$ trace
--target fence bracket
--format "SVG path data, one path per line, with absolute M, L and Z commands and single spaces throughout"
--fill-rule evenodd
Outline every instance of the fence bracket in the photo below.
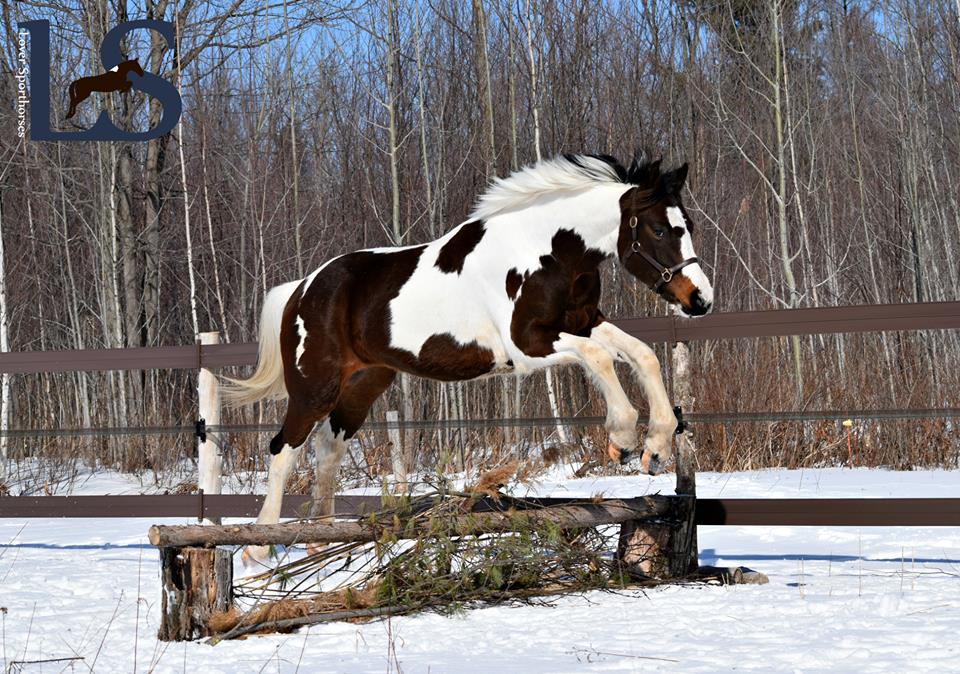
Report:
M 675 435 L 682 435 L 686 431 L 687 427 L 687 423 L 683 417 L 682 406 L 674 406 L 673 411 L 677 421 L 677 426 L 675 430 Z

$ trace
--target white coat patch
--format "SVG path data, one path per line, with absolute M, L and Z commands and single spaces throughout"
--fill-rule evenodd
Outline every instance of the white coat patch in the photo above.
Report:
M 295 323 L 300 339 L 296 351 L 296 355 L 295 362 L 298 369 L 302 372 L 304 372 L 300 363 L 301 358 L 305 351 L 305 343 L 307 336 L 307 331 L 302 317 L 298 314 L 295 318 Z
M 527 356 L 512 341 L 511 330 L 514 302 L 507 294 L 505 283 L 509 270 L 522 276 L 542 268 L 541 256 L 550 256 L 554 236 L 559 228 L 574 231 L 588 248 L 601 250 L 610 256 L 615 253 L 617 228 L 620 216 L 619 197 L 631 187 L 622 183 L 599 182 L 591 188 L 572 192 L 568 199 L 556 199 L 553 193 L 539 198 L 524 195 L 524 209 L 490 215 L 481 240 L 467 256 L 460 274 L 444 273 L 435 266 L 440 250 L 459 231 L 459 227 L 424 247 L 415 270 L 390 303 L 390 346 L 417 355 L 426 341 L 433 335 L 446 334 L 464 346 L 473 342 L 492 351 L 496 369 L 508 369 L 507 361 L 513 361 L 513 371 L 521 373 L 548 366 L 563 358 L 539 358 Z M 391 248 L 382 252 L 389 256 Z
M 666 212 L 671 227 L 683 229 L 680 254 L 683 259 L 696 257 L 696 255 L 687 223 L 679 207 L 667 207 Z M 713 300 L 713 287 L 699 263 L 694 263 L 682 269 L 681 273 L 689 279 L 700 292 L 703 303 L 712 304 Z

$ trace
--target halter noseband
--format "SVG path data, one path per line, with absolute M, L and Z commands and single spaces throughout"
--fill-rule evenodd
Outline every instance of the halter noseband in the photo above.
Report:
M 660 279 L 656 282 L 652 288 L 655 293 L 660 294 L 664 286 L 671 281 L 674 275 L 687 266 L 698 262 L 698 257 L 693 257 L 685 259 L 671 267 L 667 267 L 662 264 L 655 258 L 644 250 L 640 244 L 638 239 L 637 216 L 631 216 L 629 223 L 631 234 L 631 244 L 623 258 L 624 263 L 628 259 L 630 255 L 636 253 L 642 257 L 660 273 Z

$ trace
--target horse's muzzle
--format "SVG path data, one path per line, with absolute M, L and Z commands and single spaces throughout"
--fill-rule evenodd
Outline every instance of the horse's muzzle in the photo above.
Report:
M 690 307 L 685 307 L 680 305 L 681 310 L 687 317 L 696 317 L 708 314 L 712 309 L 712 302 L 706 301 L 698 288 L 690 295 Z

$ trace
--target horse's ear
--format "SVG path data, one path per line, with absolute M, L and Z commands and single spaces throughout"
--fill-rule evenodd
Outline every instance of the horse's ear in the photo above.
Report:
M 628 171 L 629 182 L 639 185 L 648 186 L 652 184 L 660 174 L 660 170 L 661 158 L 651 161 L 647 158 L 647 154 L 642 151 L 637 151 L 634 155 L 633 160 Z
M 663 185 L 666 192 L 672 195 L 678 195 L 684 186 L 688 173 L 689 164 L 685 162 L 678 168 L 663 174 Z

